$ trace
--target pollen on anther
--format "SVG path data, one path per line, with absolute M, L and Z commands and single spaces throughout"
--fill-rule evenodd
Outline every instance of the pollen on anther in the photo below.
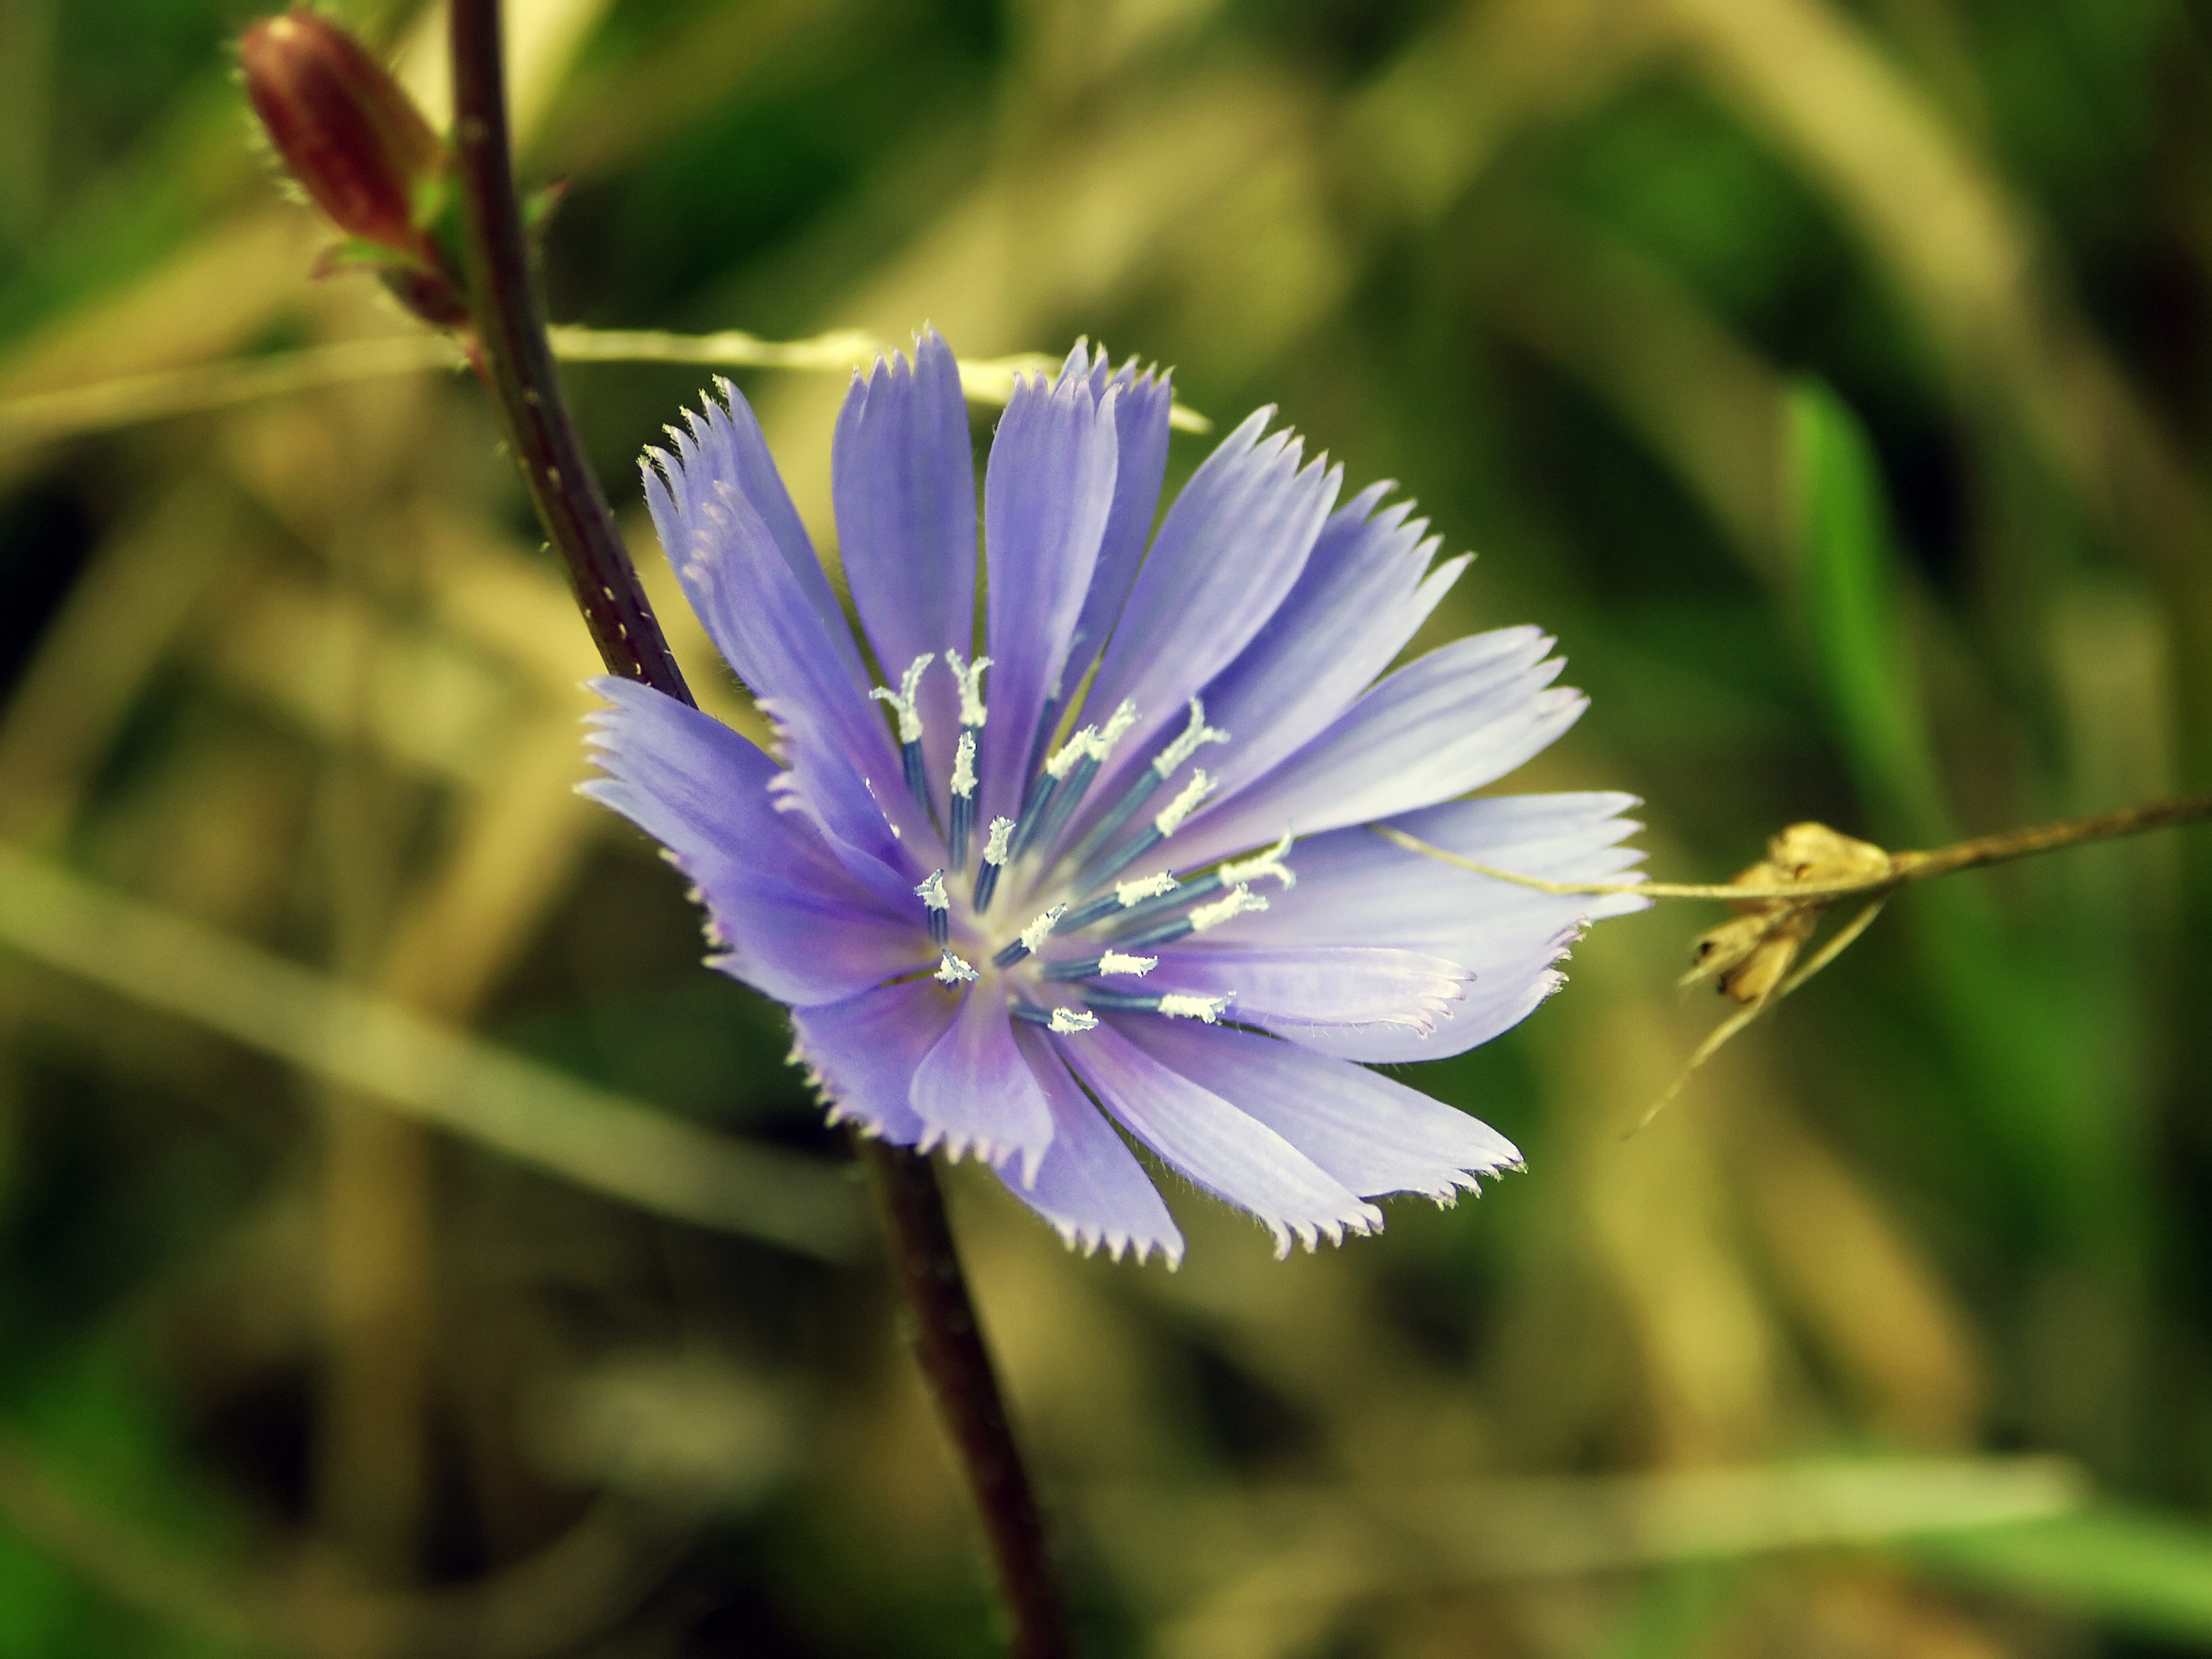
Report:
M 1155 828 L 1163 838 L 1172 836 L 1180 826 L 1214 791 L 1218 781 L 1200 769 L 1194 770 L 1189 781 L 1178 794 L 1155 818 Z
M 1208 1024 L 1218 1023 L 1220 1015 L 1232 1000 L 1231 996 L 1208 997 L 1179 994 L 1168 994 L 1160 998 L 1158 1012 L 1163 1015 L 1173 1018 L 1196 1018 Z
M 918 655 L 905 671 L 900 689 L 896 692 L 882 687 L 871 688 L 870 696 L 890 705 L 898 717 L 902 745 L 920 743 L 925 732 L 917 702 L 918 687 L 924 671 L 934 659 L 934 653 Z
M 997 817 L 991 822 L 982 857 L 985 862 L 995 866 L 1002 866 L 1007 862 L 1010 839 L 1016 826 L 1016 820 L 1005 817 Z
M 956 750 L 950 789 L 955 796 L 964 799 L 973 796 L 978 783 L 974 763 L 976 752 L 976 744 L 972 727 L 963 726 Z
M 965 662 L 958 650 L 949 649 L 944 653 L 958 682 L 961 704 L 960 720 L 963 726 L 978 728 L 986 725 L 987 709 L 981 696 L 981 683 L 983 672 L 993 665 L 993 659 L 980 655 L 972 663 Z
M 1121 908 L 1129 908 L 1146 900 L 1163 896 L 1175 890 L 1179 885 L 1177 879 L 1171 872 L 1163 871 L 1150 876 L 1117 883 L 1115 894 Z
M 949 987 L 963 982 L 972 982 L 978 978 L 977 970 L 961 957 L 947 949 L 942 952 L 940 963 L 933 976 L 940 982 Z
M 1035 952 L 1050 934 L 1068 908 L 1065 902 L 1056 904 L 1024 927 L 1019 935 L 1020 943 L 1029 951 Z
M 1073 733 L 1064 745 L 1046 760 L 1045 768 L 1047 774 L 1057 781 L 1063 781 L 1079 762 L 1091 756 L 1094 741 L 1097 735 L 1096 727 L 1085 726 Z
M 1265 852 L 1244 860 L 1223 863 L 1216 872 L 1224 884 L 1232 886 L 1243 885 L 1264 877 L 1273 877 L 1285 891 L 1297 884 L 1297 875 L 1283 860 L 1293 843 L 1294 835 L 1287 830 L 1280 841 Z
M 1195 696 L 1189 700 L 1189 717 L 1186 730 L 1160 751 L 1152 765 L 1158 778 L 1164 782 L 1204 744 L 1228 742 L 1230 732 L 1206 726 L 1202 700 Z
M 1096 1015 L 1085 1010 L 1077 1010 L 1062 1006 L 1053 1009 L 1048 1029 L 1054 1033 L 1065 1035 L 1085 1032 L 1095 1029 L 1098 1022 Z
M 1156 957 L 1133 955 L 1107 949 L 1101 954 L 1097 972 L 1101 975 L 1121 975 L 1140 977 L 1158 963 Z
M 1220 899 L 1194 909 L 1189 915 L 1193 933 L 1203 933 L 1240 915 L 1268 909 L 1269 901 L 1263 896 L 1253 893 L 1248 887 L 1239 885 Z

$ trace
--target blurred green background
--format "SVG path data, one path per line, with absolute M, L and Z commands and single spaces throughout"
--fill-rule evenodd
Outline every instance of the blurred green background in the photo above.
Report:
M 283 195 L 252 137 L 228 53 L 245 0 L 0 0 L 0 1655 L 982 1656 L 997 1640 L 958 1481 L 906 1357 L 859 1192 L 794 1073 L 778 1012 L 700 967 L 696 919 L 652 847 L 573 796 L 590 653 L 470 382 L 416 372 L 227 402 L 222 365 L 414 331 L 364 278 L 308 279 L 328 233 Z M 1633 789 L 1656 873 L 1717 879 L 1804 817 L 1897 848 L 2143 800 L 2212 780 L 2212 8 L 2169 0 L 519 0 L 510 16 L 526 170 L 570 182 L 546 249 L 556 319 L 609 328 L 941 331 L 963 355 L 1064 349 L 1079 333 L 1174 366 L 1184 401 L 1221 421 L 1268 402 L 1363 481 L 1392 476 L 1475 566 L 1420 641 L 1533 619 L 1557 631 L 1592 711 L 1510 787 Z M 987 1318 L 1063 1537 L 1090 1653 L 1204 1659 L 1389 1656 L 2147 1656 L 2212 1650 L 2212 848 L 2186 830 L 1918 890 L 1639 1137 L 1620 1137 L 1719 1013 L 1671 984 L 1711 908 L 1675 905 L 1606 926 L 1577 949 L 1570 989 L 1498 1044 L 1408 1076 L 1514 1136 L 1531 1169 L 1451 1212 L 1395 1202 L 1386 1237 L 1277 1265 L 1261 1230 L 1182 1191 L 1183 1270 L 1080 1260 L 973 1170 L 950 1182 Z M 570 374 L 580 416 L 641 553 L 633 458 L 707 378 L 692 367 L 595 365 Z M 741 376 L 823 545 L 836 374 Z M 366 1 L 335 8 L 439 99 L 435 16 Z M 685 618 L 677 649 L 732 719 L 747 714 Z

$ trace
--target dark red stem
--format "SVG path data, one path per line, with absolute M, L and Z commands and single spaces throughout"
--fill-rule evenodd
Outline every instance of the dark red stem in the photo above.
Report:
M 647 684 L 689 704 L 694 702 L 654 618 L 565 407 L 558 385 L 514 183 L 505 107 L 497 0 L 450 0 L 456 165 L 465 216 L 475 335 L 470 356 L 494 396 L 547 532 L 565 559 L 587 624 L 610 672 Z M 934 1173 L 927 1157 L 865 1139 L 857 1144 L 880 1197 L 899 1283 L 912 1317 L 911 1343 L 963 1464 L 979 1508 L 1019 1659 L 1069 1659 L 1073 1653 L 1059 1584 L 1032 1487 L 975 1315 Z
M 895 1266 L 915 1324 L 908 1335 L 945 1424 L 952 1436 L 984 1524 L 1004 1604 L 1012 1623 L 1016 1659 L 1070 1659 L 1073 1651 L 1056 1571 L 1037 1502 L 1007 1413 L 953 1241 L 939 1184 L 927 1157 L 856 1135 L 855 1148 L 866 1165 L 893 1240 Z
M 550 346 L 512 170 L 497 0 L 453 0 L 450 11 L 456 174 L 463 202 L 477 361 L 493 393 L 514 454 L 549 537 L 566 562 L 573 589 L 595 644 L 610 672 L 644 683 L 687 703 L 695 702 L 648 604 L 563 399 Z

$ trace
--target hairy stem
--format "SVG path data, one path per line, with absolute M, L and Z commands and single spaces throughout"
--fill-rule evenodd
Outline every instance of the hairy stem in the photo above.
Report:
M 578 602 L 610 671 L 694 703 L 646 599 L 560 395 L 542 308 L 537 296 L 511 171 L 501 61 L 498 0 L 452 0 L 450 15 L 458 167 L 468 230 L 477 365 L 499 404 L 517 458 L 549 534 L 568 562 Z M 928 1158 L 868 1140 L 856 1143 L 881 1199 L 900 1288 L 913 1317 L 913 1346 L 966 1473 L 981 1512 L 1020 1659 L 1066 1659 L 1073 1650 L 1039 1510 L 984 1342 Z
M 915 1322 L 909 1338 L 943 1419 L 955 1442 L 988 1536 L 1002 1600 L 1012 1623 L 1016 1659 L 1065 1659 L 1073 1653 L 1058 1580 L 1035 1494 L 1006 1409 L 957 1256 L 935 1175 L 927 1157 L 855 1135 L 855 1149 L 868 1170 L 894 1243 L 897 1276 Z
M 1370 824 L 1373 832 L 1407 850 L 1480 875 L 1549 894 L 1570 896 L 1637 895 L 1646 897 L 1740 901 L 1765 899 L 1800 901 L 1887 892 L 1913 883 L 2071 847 L 2212 818 L 2212 793 L 2124 809 L 2100 816 L 1980 836 L 1929 851 L 1905 851 L 1889 855 L 1888 868 L 1875 875 L 1846 880 L 1776 885 L 1620 882 L 1563 883 L 1511 872 L 1457 855 L 1388 824 Z
M 647 599 L 565 404 L 554 366 L 511 167 L 497 0 L 453 0 L 449 20 L 453 84 L 456 170 L 464 206 L 477 366 L 493 392 L 508 440 L 549 537 L 566 562 L 574 595 L 608 671 L 641 682 L 688 703 L 695 702 Z

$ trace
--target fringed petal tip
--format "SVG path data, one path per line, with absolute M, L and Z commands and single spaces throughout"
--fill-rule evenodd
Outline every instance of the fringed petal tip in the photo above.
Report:
M 1288 1260 L 1294 1244 L 1302 1244 L 1309 1254 L 1314 1254 L 1323 1237 L 1334 1246 L 1340 1247 L 1347 1235 L 1365 1237 L 1379 1234 L 1384 1228 L 1384 1214 L 1378 1206 L 1362 1201 L 1351 1209 L 1332 1216 L 1293 1221 L 1264 1216 L 1258 1218 L 1273 1235 L 1277 1261 Z
M 1420 1194 L 1443 1209 L 1454 1208 L 1462 1194 L 1482 1196 L 1481 1178 L 1500 1179 L 1507 1173 L 1526 1173 L 1527 1164 L 1516 1149 L 1510 1149 L 1511 1156 L 1490 1164 L 1475 1164 L 1453 1172 L 1449 1182 Z
M 1050 1144 L 1030 1146 L 996 1140 L 984 1136 L 958 1134 L 932 1127 L 916 1143 L 916 1150 L 925 1154 L 942 1149 L 950 1163 L 957 1164 L 969 1158 L 988 1166 L 1006 1179 L 1008 1168 L 1019 1163 L 1021 1187 L 1034 1188 L 1038 1170 Z
M 1112 1261 L 1120 1263 L 1127 1254 L 1133 1265 L 1142 1266 L 1156 1250 L 1170 1273 L 1180 1269 L 1186 1250 L 1181 1237 L 1161 1238 L 1135 1235 L 1125 1231 L 1062 1222 L 1052 1224 L 1066 1248 L 1090 1258 L 1103 1249 Z

